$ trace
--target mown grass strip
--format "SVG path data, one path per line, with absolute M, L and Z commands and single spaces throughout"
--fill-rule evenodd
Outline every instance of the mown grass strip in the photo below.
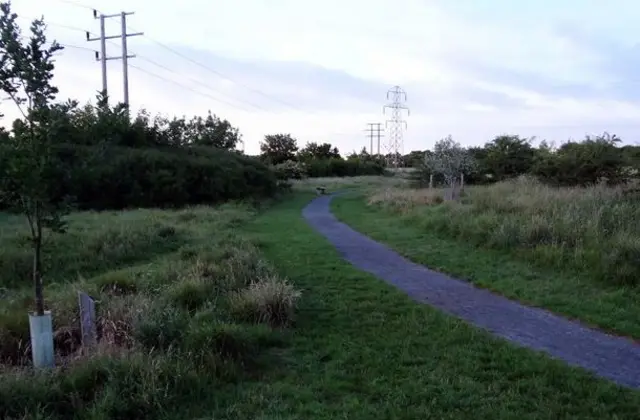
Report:
M 311 196 L 303 195 L 277 205 L 250 223 L 246 232 L 256 239 L 265 256 L 304 292 L 290 348 L 279 354 L 281 366 L 259 380 L 242 383 L 218 393 L 217 408 L 211 413 L 217 418 L 312 419 L 402 419 L 425 418 L 452 419 L 470 418 L 513 419 L 578 418 L 583 419 L 636 418 L 640 404 L 640 393 L 620 388 L 585 372 L 525 349 L 515 347 L 424 305 L 419 305 L 389 285 L 344 263 L 330 244 L 307 226 L 300 212 Z

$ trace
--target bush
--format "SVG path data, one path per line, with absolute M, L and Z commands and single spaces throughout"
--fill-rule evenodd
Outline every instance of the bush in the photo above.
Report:
M 300 292 L 296 290 L 293 286 L 286 281 L 275 276 L 270 276 L 248 284 L 250 285 L 246 288 L 230 295 L 230 308 L 231 312 L 238 320 L 242 321 L 264 323 L 274 326 L 285 326 L 291 324 L 293 320 L 293 316 L 297 301 L 300 296 Z
M 285 161 L 285 162 L 275 165 L 274 169 L 277 179 L 282 180 L 299 179 L 303 179 L 307 174 L 307 169 L 305 163 L 297 162 L 290 160 Z
M 272 197 L 277 191 L 276 176 L 270 169 L 256 159 L 228 151 L 205 147 L 174 148 L 170 147 L 140 149 L 110 146 L 106 148 L 73 146 L 67 145 L 60 148 L 59 153 L 65 154 L 71 175 L 66 185 L 60 188 L 60 194 L 72 196 L 78 208 L 99 210 L 144 207 L 177 207 L 192 204 L 216 204 L 224 201 L 251 198 Z M 86 161 L 95 163 L 87 168 Z
M 614 145 L 618 141 L 616 137 L 610 138 L 604 136 L 593 139 L 588 138 L 582 143 L 569 142 L 563 145 L 555 152 L 545 151 L 540 152 L 532 171 L 541 181 L 557 186 L 582 186 L 593 185 L 603 181 L 611 185 L 619 184 L 625 180 L 625 168 L 627 161 L 621 150 Z
M 333 159 L 313 160 L 307 163 L 307 172 L 309 177 L 339 177 L 371 175 L 383 175 L 385 171 L 383 166 L 375 162 L 362 161 L 358 159 L 350 160 L 346 160 L 335 158 Z

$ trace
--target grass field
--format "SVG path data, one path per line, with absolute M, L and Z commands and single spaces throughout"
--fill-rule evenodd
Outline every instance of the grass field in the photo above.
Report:
M 314 191 L 316 187 L 321 186 L 325 187 L 327 193 L 331 193 L 344 190 L 351 189 L 395 187 L 404 187 L 408 186 L 409 182 L 405 177 L 399 176 L 381 177 L 383 176 L 359 176 L 357 177 L 349 177 L 309 178 L 293 181 L 293 190 L 299 192 L 307 192 Z
M 530 304 L 543 307 L 618 333 L 640 338 L 640 291 L 634 283 L 640 273 L 640 227 L 636 222 L 640 214 L 640 205 L 620 189 L 601 187 L 582 189 L 553 190 L 528 181 L 519 181 L 487 187 L 470 187 L 461 203 L 443 203 L 441 191 L 378 188 L 335 200 L 333 207 L 336 215 L 356 229 L 391 246 L 406 257 L 435 269 L 466 279 L 481 286 Z
M 47 307 L 53 311 L 57 367 L 52 372 L 31 373 L 29 369 L 29 332 L 27 313 L 33 307 L 28 278 L 30 251 L 27 246 L 25 224 L 21 218 L 7 217 L 0 230 L 0 268 L 4 287 L 0 311 L 0 418 L 77 418 L 81 419 L 156 418 L 170 414 L 172 410 L 202 402 L 215 404 L 211 392 L 223 385 L 260 372 L 260 360 L 269 353 L 269 348 L 281 345 L 298 293 L 289 283 L 279 277 L 251 242 L 238 233 L 238 228 L 256 216 L 255 210 L 239 205 L 226 205 L 216 208 L 199 207 L 178 211 L 143 210 L 107 213 L 83 213 L 71 215 L 69 233 L 50 237 L 46 246 L 45 298 Z M 98 349 L 88 352 L 81 347 L 76 293 L 81 289 L 97 300 L 98 329 L 101 337 Z
M 309 196 L 299 196 L 278 205 L 251 222 L 248 229 L 263 253 L 283 275 L 291 279 L 303 292 L 294 334 L 289 348 L 283 351 L 281 368 L 259 381 L 245 383 L 234 389 L 238 392 L 235 402 L 206 418 L 315 419 L 548 419 L 569 418 L 592 419 L 636 419 L 640 402 L 640 393 L 622 389 L 539 354 L 512 346 L 425 306 L 416 304 L 396 289 L 340 260 L 338 253 L 326 240 L 311 230 L 301 218 L 301 211 Z
M 114 258 L 93 269 L 83 260 L 98 254 L 84 254 L 84 259 L 69 260 L 91 274 L 80 280 L 62 263 L 52 273 L 58 286 L 45 289 L 51 305 L 59 303 L 70 289 L 79 288 L 99 295 L 105 308 L 138 308 L 142 301 L 159 312 L 142 318 L 127 334 L 137 345 L 127 349 L 112 345 L 93 357 L 76 356 L 64 367 L 51 374 L 30 374 L 7 368 L 0 378 L 0 417 L 10 411 L 18 419 L 23 412 L 52 414 L 51 418 L 71 418 L 74 409 L 78 419 L 152 418 L 165 419 L 458 419 L 462 418 L 521 419 L 637 419 L 640 392 L 626 390 L 536 353 L 515 347 L 426 306 L 416 304 L 399 291 L 341 261 L 337 251 L 303 222 L 301 211 L 313 194 L 298 193 L 260 212 L 232 204 L 215 209 L 199 208 L 175 212 L 143 211 L 112 214 L 75 215 L 77 232 L 55 239 L 79 252 L 90 243 L 119 243 L 129 234 L 146 236 L 148 242 L 161 233 L 166 240 L 156 253 L 130 249 L 131 259 Z M 232 289 L 247 290 L 247 279 L 288 279 L 300 293 L 295 318 L 288 314 L 275 319 L 294 321 L 286 331 L 264 323 L 247 293 L 234 294 Z M 105 232 L 120 225 L 123 237 L 118 241 L 97 240 L 99 219 Z M 6 298 L 13 305 L 22 305 L 27 292 L 12 286 Z M 5 226 L 2 238 L 20 239 Z M 4 310 L 0 325 L 8 319 L 20 320 Z M 280 295 L 295 296 L 295 291 L 289 289 Z M 85 219 L 87 231 L 79 229 Z M 86 238 L 77 243 L 69 238 Z

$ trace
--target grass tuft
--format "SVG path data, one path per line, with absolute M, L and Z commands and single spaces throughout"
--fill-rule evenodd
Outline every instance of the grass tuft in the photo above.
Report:
M 241 321 L 264 323 L 274 326 L 288 326 L 293 322 L 293 318 L 295 311 L 297 302 L 300 297 L 301 293 L 292 286 L 287 280 L 278 278 L 277 276 L 271 276 L 251 282 L 248 287 L 239 291 L 235 292 L 230 295 L 230 308 L 232 315 Z

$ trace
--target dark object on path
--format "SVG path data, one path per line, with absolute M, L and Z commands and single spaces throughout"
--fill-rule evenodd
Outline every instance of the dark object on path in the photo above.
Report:
M 316 194 L 319 195 L 325 195 L 326 193 L 326 187 L 322 186 L 318 186 L 317 188 L 316 186 Z
M 308 223 L 330 241 L 347 261 L 362 270 L 368 272 L 401 289 L 415 300 L 435 307 L 519 345 L 547 353 L 572 365 L 581 367 L 621 385 L 640 389 L 640 346 L 628 339 L 614 336 L 586 327 L 542 309 L 528 307 L 474 286 L 409 261 L 387 247 L 359 233 L 337 220 L 330 210 L 331 195 L 315 198 L 304 210 L 303 214 Z

